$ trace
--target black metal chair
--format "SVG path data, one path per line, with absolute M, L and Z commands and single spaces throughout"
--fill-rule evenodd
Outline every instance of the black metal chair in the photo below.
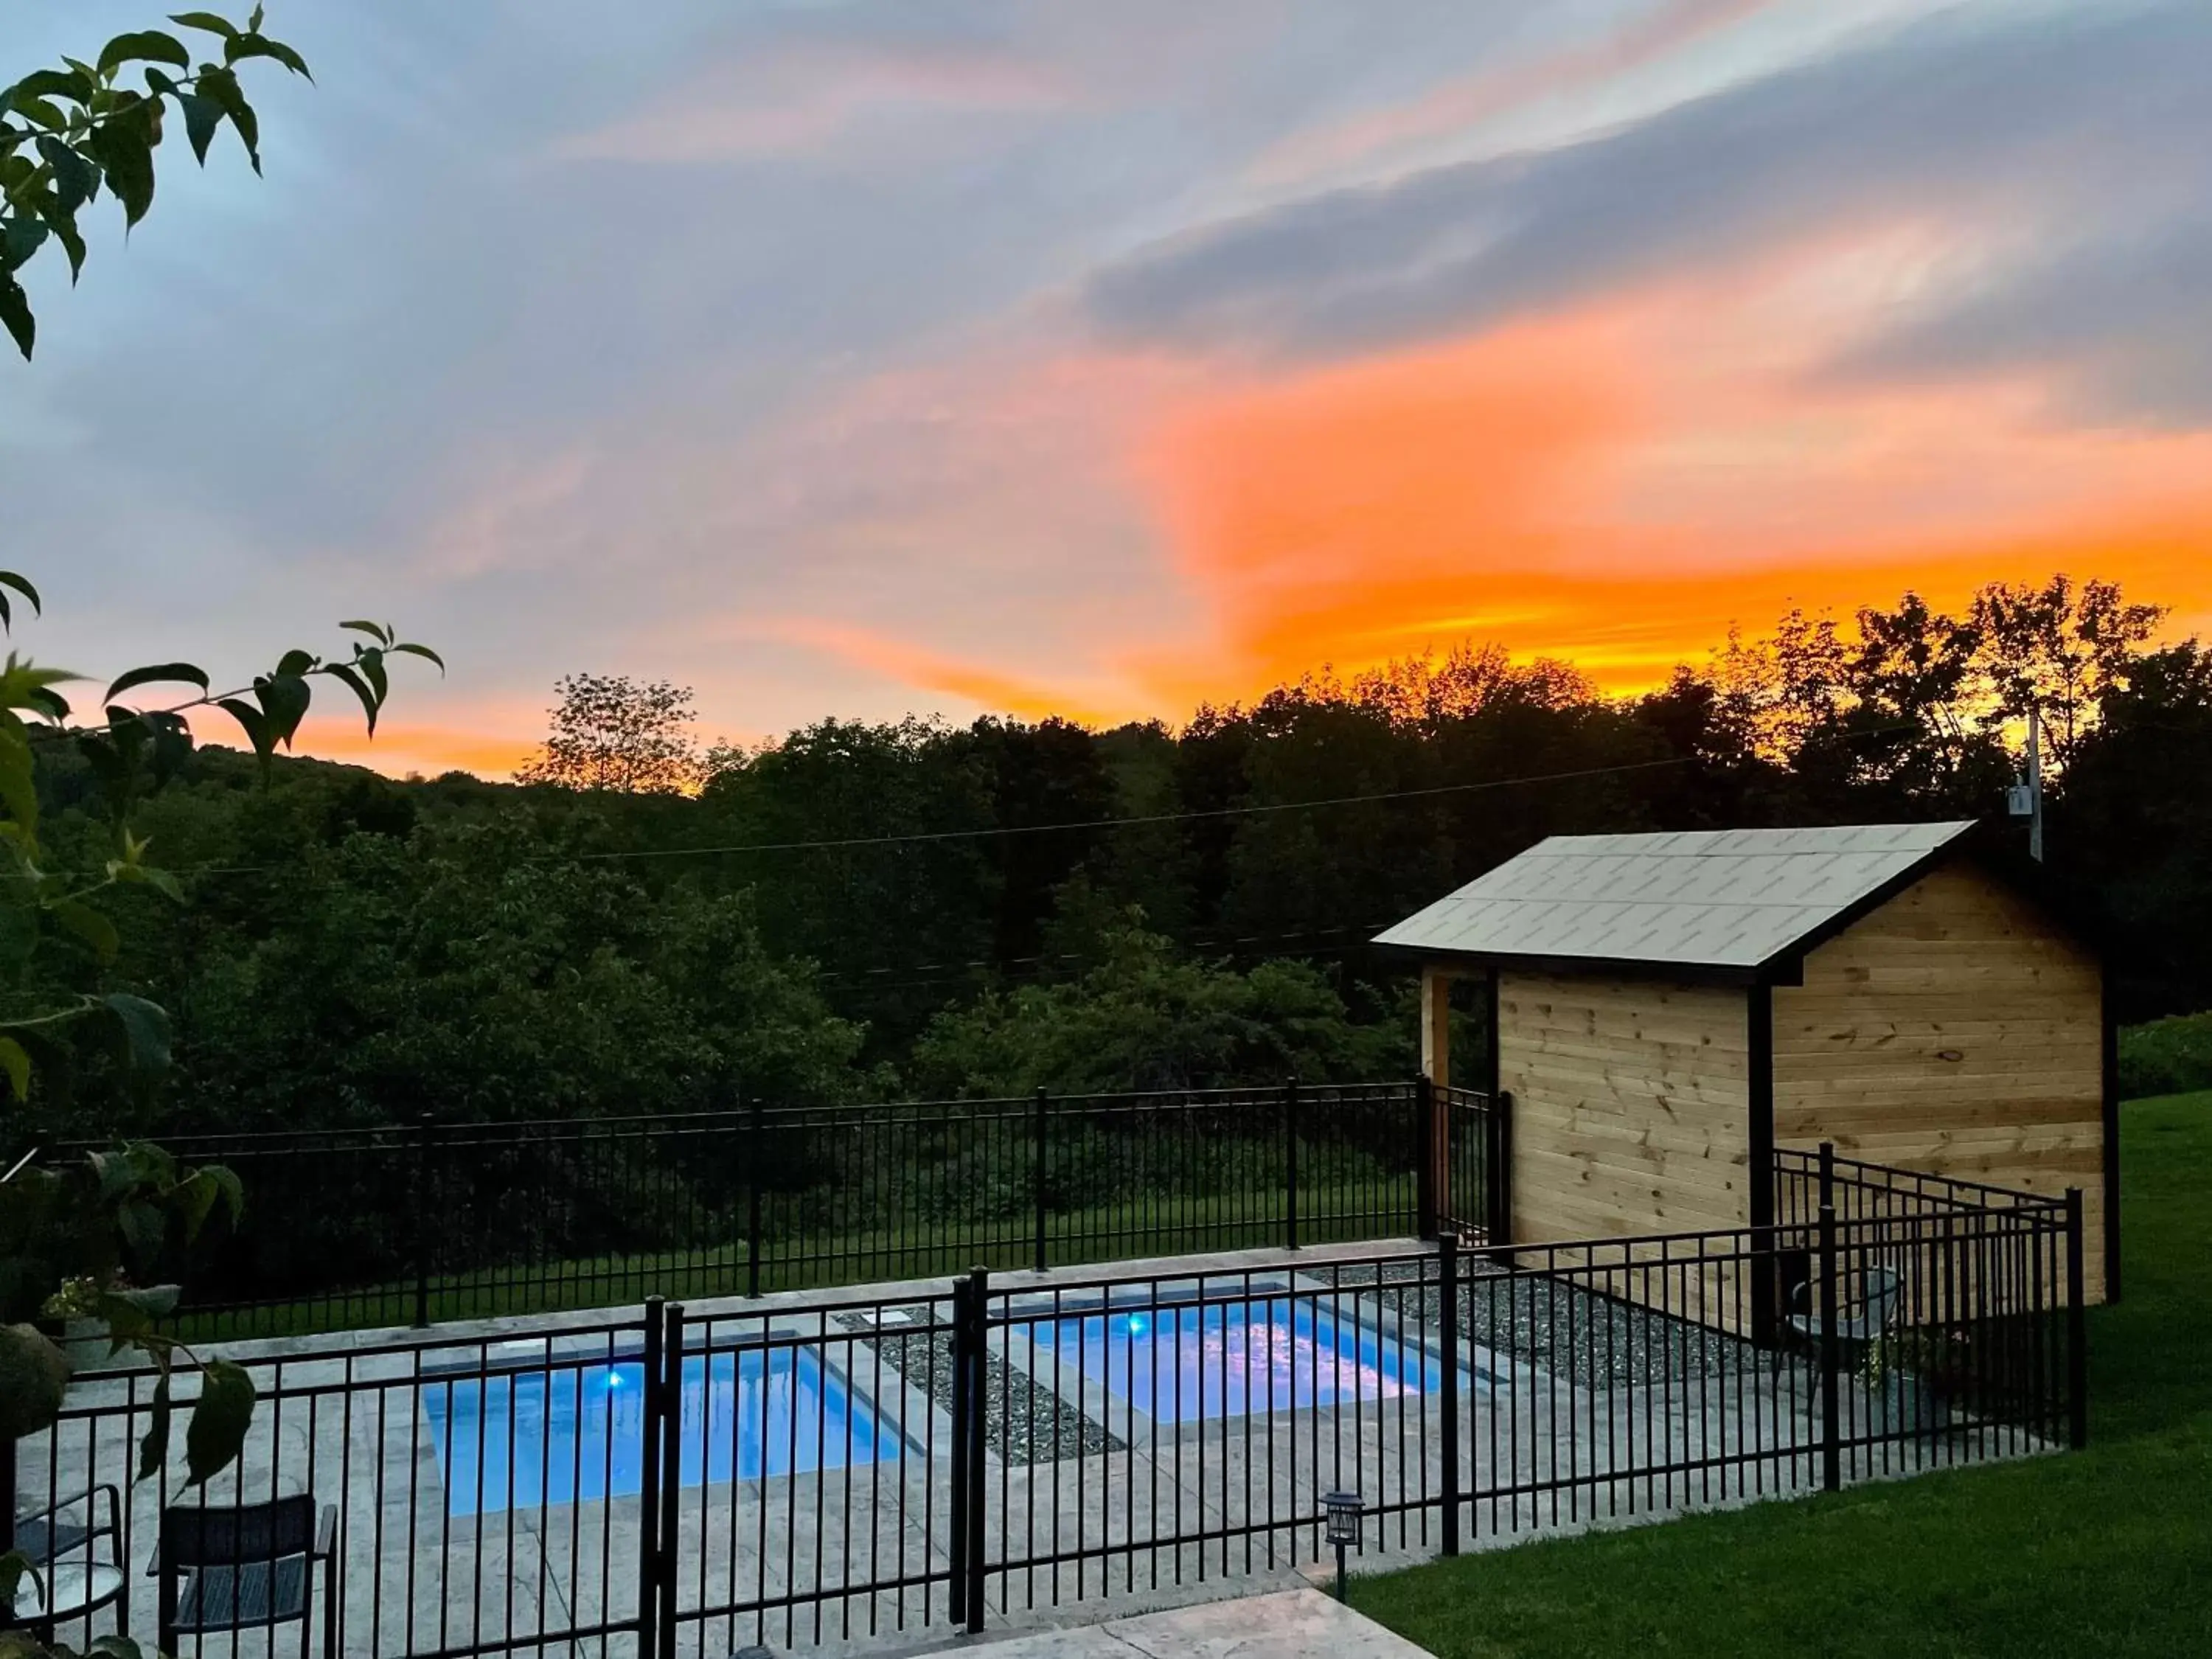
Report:
M 123 1569 L 119 1491 L 113 1484 L 100 1484 L 77 1497 L 15 1517 L 13 1545 L 48 1582 L 46 1595 L 56 1595 L 56 1569 L 66 1578 L 70 1569 L 81 1569 L 76 1589 L 51 1616 L 32 1618 L 30 1624 L 50 1633 L 56 1624 L 86 1616 L 114 1603 L 117 1634 L 128 1634 L 127 1602 L 121 1595 L 125 1576 Z
M 163 1511 L 156 1557 L 149 1571 L 158 1576 L 159 1641 L 162 1654 L 176 1653 L 175 1637 L 302 1622 L 302 1653 L 316 1596 L 314 1581 L 319 1565 L 325 1659 L 337 1659 L 337 1609 L 335 1577 L 337 1510 L 324 1505 L 319 1519 L 311 1493 L 252 1504 L 222 1507 L 175 1506 Z
M 80 1496 L 15 1518 L 15 1547 L 37 1567 L 55 1564 L 82 1548 L 98 1556 L 94 1547 L 103 1538 L 107 1540 L 107 1564 L 119 1565 L 120 1535 L 120 1502 L 118 1488 L 112 1484 L 100 1484 Z M 100 1514 L 102 1498 L 106 1508 L 104 1522 Z

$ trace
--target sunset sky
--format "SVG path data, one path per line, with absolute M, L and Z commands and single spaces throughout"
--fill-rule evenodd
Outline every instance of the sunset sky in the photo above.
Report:
M 673 678 L 697 687 L 702 736 L 750 740 L 826 714 L 1179 715 L 1329 661 L 1344 669 L 1472 635 L 1569 659 L 1625 690 L 1785 609 L 1962 596 L 1988 578 L 2104 574 L 2175 608 L 2178 633 L 2212 620 L 2212 4 L 1902 0 L 273 0 L 268 27 L 307 55 L 317 86 L 258 76 L 267 178 L 256 182 L 227 134 L 204 176 L 173 145 L 153 213 L 128 243 L 105 211 L 82 285 L 39 260 L 40 359 L 0 365 L 0 562 L 32 575 L 49 606 L 16 645 L 87 672 L 184 656 L 232 678 L 369 613 L 444 651 L 452 676 L 408 675 L 373 750 L 349 723 L 319 720 L 304 746 L 394 769 L 504 771 L 540 736 L 553 679 L 571 670 Z M 158 17 L 130 0 L 11 5 L 0 79 Z

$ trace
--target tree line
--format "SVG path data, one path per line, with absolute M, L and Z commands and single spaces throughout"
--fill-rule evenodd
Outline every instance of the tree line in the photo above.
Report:
M 158 1098 L 136 1095 L 95 1044 L 40 1073 L 33 1115 L 45 1127 L 159 1130 L 680 1111 L 748 1094 L 802 1101 L 1380 1077 L 1413 1064 L 1413 1009 L 1403 969 L 1364 948 L 1370 933 L 1549 834 L 2001 815 L 2031 705 L 2047 730 L 2050 866 L 2113 944 L 2117 998 L 2130 1020 L 2211 1006 L 2212 651 L 2155 642 L 2160 614 L 2103 582 L 1992 585 L 1955 615 L 1913 597 L 1842 620 L 1795 613 L 1633 698 L 1605 697 L 1575 668 L 1471 643 L 1344 678 L 1325 671 L 1188 720 L 1091 730 L 1060 720 L 821 721 L 750 750 L 692 745 L 684 688 L 594 675 L 566 679 L 545 756 L 517 782 L 388 779 L 359 769 L 279 757 L 263 783 L 251 757 L 202 748 L 138 818 L 193 900 L 182 908 L 133 894 L 112 981 L 172 1011 L 176 1069 Z M 86 777 L 53 769 L 53 834 L 95 836 Z

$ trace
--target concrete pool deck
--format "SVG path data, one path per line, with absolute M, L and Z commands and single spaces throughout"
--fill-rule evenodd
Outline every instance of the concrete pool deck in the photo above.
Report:
M 344 1659 L 524 1649 L 535 1659 L 634 1659 L 635 1633 L 605 1627 L 635 1615 L 645 1517 L 635 1495 L 453 1515 L 423 1398 L 425 1360 L 546 1356 L 578 1365 L 643 1334 L 635 1309 L 224 1346 L 280 1392 L 264 1402 L 242 1463 L 216 1483 L 220 1502 L 307 1491 L 339 1509 Z M 1056 1635 L 1079 1620 L 1127 1626 L 1163 1606 L 1300 1589 L 1315 1569 L 1321 1493 L 1350 1485 L 1379 1505 L 1443 1490 L 1442 1404 L 1431 1395 L 1177 1425 L 1126 1413 L 1075 1373 L 1058 1378 L 1036 1346 L 1001 1327 L 997 1409 L 1103 1418 L 1108 1443 L 1013 1432 L 1011 1419 L 986 1448 L 986 1633 Z M 948 1300 L 949 1281 L 935 1279 L 689 1304 L 693 1341 L 737 1341 L 765 1330 L 809 1331 L 848 1388 L 908 1438 L 908 1455 L 862 1467 L 682 1486 L 674 1498 L 678 1651 L 684 1659 L 715 1659 L 751 1644 L 879 1654 L 946 1641 L 952 1438 L 929 1347 Z M 1814 1395 L 1798 1372 L 1729 1354 L 1719 1388 L 1554 1376 L 1523 1362 L 1462 1346 L 1489 1385 L 1461 1395 L 1459 1486 L 1517 1488 L 1464 1506 L 1467 1549 L 1815 1491 L 1821 1485 Z M 60 1431 L 24 1449 L 22 1500 L 111 1481 L 124 1489 L 133 1632 L 151 1634 L 152 1583 L 139 1575 L 155 1537 L 161 1482 L 129 1483 L 150 1389 L 144 1372 L 85 1379 Z M 1420 1247 L 1403 1242 L 1296 1253 L 1272 1250 L 993 1276 L 994 1289 L 1019 1301 L 1101 1280 L 1251 1281 L 1256 1297 L 1288 1280 L 1311 1290 L 1314 1269 L 1411 1257 Z M 1950 1433 L 1846 1450 L 1846 1480 L 1899 1475 L 2002 1452 Z M 1370 1516 L 1363 1571 L 1429 1559 L 1443 1543 L 1433 1507 Z M 1408 1285 L 1371 1275 L 1340 1295 L 1375 1329 L 1409 1324 Z M 219 1644 L 228 1659 L 315 1651 L 295 1626 Z M 856 1306 L 900 1317 L 846 1322 Z M 1231 1632 L 1249 1627 L 1239 1610 L 1218 1614 Z M 1719 1454 L 1725 1468 L 1689 1468 Z
M 991 1659 L 1427 1659 L 1426 1651 L 1314 1588 L 1303 1588 L 1107 1620 L 1102 1623 L 1000 1638 L 976 1638 L 961 1646 Z

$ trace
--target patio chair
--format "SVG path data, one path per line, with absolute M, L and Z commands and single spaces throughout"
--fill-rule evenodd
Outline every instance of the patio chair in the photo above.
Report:
M 119 1491 L 113 1484 L 100 1484 L 77 1497 L 15 1517 L 13 1547 L 26 1558 L 40 1577 L 40 1587 L 18 1595 L 17 1616 L 49 1637 L 56 1626 L 115 1605 L 116 1634 L 128 1634 L 127 1604 L 121 1597 L 126 1574 L 122 1565 Z
M 1856 1302 L 1838 1307 L 1835 1330 L 1840 1359 L 1847 1366 L 1856 1362 L 1856 1357 L 1888 1332 L 1903 1309 L 1903 1279 L 1894 1268 L 1876 1266 L 1865 1269 L 1860 1294 Z M 1774 1346 L 1771 1376 L 1778 1382 L 1785 1353 L 1793 1346 L 1802 1344 L 1817 1354 L 1823 1334 L 1821 1317 L 1808 1308 L 1814 1286 L 1809 1276 L 1793 1285 L 1789 1297 L 1787 1315 Z
M 55 1564 L 82 1549 L 98 1559 L 97 1543 L 106 1540 L 106 1563 L 116 1565 L 120 1547 L 119 1491 L 113 1484 L 100 1484 L 77 1497 L 15 1518 L 15 1546 L 36 1568 Z M 106 1519 L 100 1519 L 101 1500 L 105 1500 Z
M 302 1653 L 317 1592 L 313 1582 L 319 1566 L 325 1659 L 337 1659 L 337 1609 L 335 1580 L 337 1508 L 325 1504 L 318 1519 L 313 1495 L 301 1494 L 258 1504 L 221 1507 L 174 1506 L 162 1512 L 157 1555 L 149 1571 L 157 1576 L 160 1651 L 174 1655 L 176 1637 L 256 1628 L 301 1620 Z

